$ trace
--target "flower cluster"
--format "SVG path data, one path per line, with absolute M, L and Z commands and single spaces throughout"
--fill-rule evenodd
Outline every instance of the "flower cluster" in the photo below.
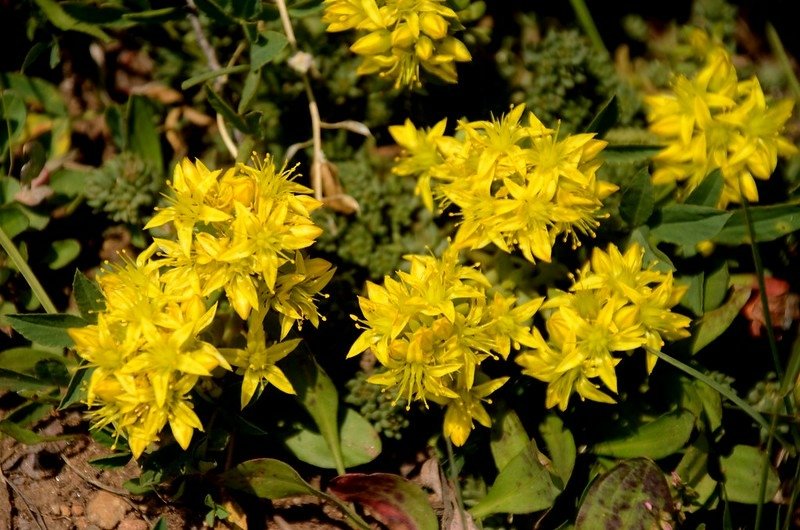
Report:
M 199 337 L 202 331 L 210 325 L 215 315 L 217 304 L 207 308 L 203 298 L 163 281 L 157 261 L 151 259 L 157 247 L 152 245 L 134 261 L 125 258 L 122 265 L 111 268 L 99 276 L 98 282 L 105 299 L 105 309 L 98 314 L 96 324 L 68 330 L 77 351 L 94 369 L 87 387 L 87 405 L 97 407 L 91 413 L 96 429 L 111 424 L 117 436 L 124 435 L 134 456 L 138 457 L 149 444 L 157 440 L 159 433 L 168 422 L 175 440 L 184 448 L 188 448 L 194 429 L 202 429 L 202 424 L 193 410 L 189 393 L 201 376 L 210 376 L 217 367 L 230 369 L 229 364 L 215 346 Z
M 350 47 L 353 52 L 365 58 L 357 71 L 359 75 L 378 73 L 382 76 L 394 79 L 396 87 L 420 85 L 419 73 L 420 67 L 449 83 L 455 83 L 457 79 L 455 63 L 470 61 L 471 56 L 465 45 L 451 34 L 461 28 L 456 12 L 447 6 L 445 0 L 325 0 L 325 10 L 323 18 L 329 32 L 337 32 L 355 29 L 364 34 Z
M 421 401 L 427 406 L 429 400 L 445 406 L 444 433 L 457 445 L 462 445 L 467 439 L 475 421 L 487 427 L 491 425 L 491 419 L 481 402 L 506 382 L 507 377 L 484 381 L 478 367 L 486 358 L 508 357 L 513 346 L 516 350 L 522 345 L 533 347 L 534 338 L 530 331 L 530 322 L 543 300 L 537 299 L 518 304 L 516 298 L 495 293 L 493 297 L 486 295 L 491 283 L 476 269 L 458 264 L 458 250 L 451 246 L 440 257 L 413 255 L 405 257 L 410 263 L 410 272 L 397 272 L 397 279 L 385 277 L 383 286 L 367 282 L 367 297 L 358 297 L 364 318 L 359 325 L 364 331 L 350 348 L 348 358 L 370 349 L 385 370 L 370 377 L 368 381 L 396 391 L 397 399 L 404 398 L 408 402 Z
M 299 250 L 311 245 L 321 230 L 310 221 L 309 213 L 321 204 L 309 196 L 311 190 L 291 181 L 291 171 L 277 171 L 270 157 L 254 161 L 254 167 L 241 164 L 227 170 L 211 171 L 200 162 L 182 161 L 175 169 L 169 206 L 159 210 L 145 228 L 155 228 L 171 222 L 178 240 L 158 239 L 136 259 L 100 273 L 98 280 L 106 306 L 97 316 L 97 324 L 69 330 L 78 353 L 93 369 L 86 396 L 97 428 L 110 425 L 118 436 L 124 434 L 135 457 L 139 456 L 168 422 L 176 441 L 186 449 L 195 430 L 203 427 L 192 407 L 189 394 L 201 377 L 209 377 L 217 367 L 235 371 L 243 377 L 241 400 L 242 408 L 269 382 L 283 392 L 294 393 L 292 385 L 275 363 L 294 350 L 300 340 L 283 340 L 293 326 L 307 319 L 316 327 L 321 319 L 314 300 L 334 272 L 326 260 L 305 258 Z M 212 301 L 223 291 L 233 309 L 248 325 L 243 347 L 221 347 L 200 338 L 215 318 L 218 304 Z M 281 328 L 280 341 L 268 346 L 263 322 L 270 311 L 277 313 Z
M 519 123 L 526 108 L 520 104 L 499 120 L 459 122 L 459 137 L 444 136 L 446 121 L 441 121 L 429 130 L 418 130 L 409 119 L 404 125 L 390 127 L 390 133 L 405 150 L 394 170 L 395 174 L 418 176 L 417 192 L 428 207 L 433 208 L 434 199 L 459 206 L 461 218 L 453 244 L 459 248 L 482 248 L 492 243 L 507 253 L 516 246 L 529 261 L 550 261 L 552 249 L 557 237 L 571 238 L 575 247 L 579 244 L 578 233 L 592 236 L 602 217 L 602 200 L 615 191 L 617 186 L 597 179 L 596 174 L 602 162 L 596 157 L 607 144 L 590 134 L 578 134 L 559 139 L 557 132 L 544 126 L 533 113 L 529 113 L 527 126 Z
M 226 171 L 211 171 L 200 162 L 192 163 L 187 159 L 177 166 L 170 186 L 174 193 L 169 206 L 160 210 L 144 228 L 149 229 L 173 222 L 178 241 L 155 238 L 163 257 L 162 263 L 171 269 L 164 274 L 164 280 L 204 297 L 221 288 L 241 319 L 247 319 L 251 311 L 267 306 L 280 314 L 282 339 L 293 325 L 307 319 L 316 327 L 320 318 L 313 299 L 332 277 L 333 271 L 327 261 L 320 259 L 304 260 L 299 250 L 310 246 L 322 231 L 310 218 L 310 213 L 322 204 L 310 196 L 311 190 L 291 180 L 292 170 L 277 170 L 271 158 L 262 160 L 254 159 L 255 168 L 241 163 Z
M 552 311 L 546 323 L 547 341 L 537 329 L 533 330 L 535 346 L 517 356 L 516 362 L 523 367 L 523 373 L 548 383 L 546 401 L 548 407 L 558 406 L 565 411 L 571 394 L 575 391 L 584 399 L 613 403 L 613 399 L 590 380 L 597 378 L 612 392 L 617 393 L 616 365 L 622 360 L 616 353 L 629 352 L 644 347 L 660 351 L 665 339 L 672 340 L 688 337 L 689 318 L 671 311 L 687 289 L 674 285 L 672 274 L 642 268 L 644 250 L 637 244 L 632 244 L 623 255 L 612 243 L 606 252 L 595 248 L 589 262 L 581 270 L 570 292 L 549 297 L 542 307 Z M 647 369 L 651 371 L 658 357 L 647 352 Z
M 678 76 L 674 79 L 671 92 L 645 97 L 650 130 L 666 142 L 666 147 L 654 157 L 653 180 L 657 185 L 684 182 L 683 193 L 688 194 L 713 170 L 720 169 L 724 177 L 724 187 L 718 206 L 723 209 L 730 203 L 741 203 L 743 197 L 752 202 L 759 200 L 755 179 L 767 180 L 776 167 L 778 156 L 787 156 L 797 153 L 797 148 L 780 133 L 792 112 L 793 104 L 791 100 L 784 100 L 768 106 L 757 77 L 740 81 L 730 56 L 723 46 L 713 44 L 706 37 L 699 49 L 707 49 L 705 64 L 692 78 Z

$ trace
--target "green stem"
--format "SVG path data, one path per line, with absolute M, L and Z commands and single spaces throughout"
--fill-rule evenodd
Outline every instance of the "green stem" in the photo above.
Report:
M 789 530 L 793 517 L 795 504 L 800 493 L 800 457 L 796 461 L 796 466 L 794 476 L 794 483 L 791 496 L 789 500 L 786 517 L 784 521 L 783 530 Z
M 715 381 L 707 375 L 667 354 L 646 346 L 646 351 L 656 356 L 660 359 L 700 381 L 708 385 L 733 403 L 765 429 L 769 431 L 770 425 L 762 415 L 751 406 L 743 400 L 731 389 Z M 782 444 L 787 447 L 793 447 L 789 442 L 776 433 L 775 438 Z
M 781 65 L 787 76 L 787 80 L 796 100 L 800 103 L 800 83 L 792 67 L 790 60 L 780 39 L 775 29 L 769 22 L 766 27 L 766 32 L 767 38 L 773 51 L 778 58 Z
M 759 485 L 758 501 L 756 509 L 754 528 L 757 529 L 761 528 L 761 521 L 763 513 L 764 499 L 765 494 L 770 462 L 770 457 L 775 435 L 775 429 L 777 428 L 778 410 L 781 404 L 777 399 L 772 408 L 772 416 L 770 424 L 770 429 L 764 454 L 762 460 L 761 475 Z
M 579 23 L 594 47 L 598 52 L 606 56 L 610 56 L 608 51 L 603 42 L 599 32 L 594 22 L 590 12 L 584 0 L 569 0 L 572 6 Z
M 458 474 L 455 467 L 455 458 L 452 444 L 448 436 L 444 435 L 448 457 L 448 470 L 455 494 L 461 521 L 462 530 L 468 530 L 467 523 L 467 515 L 464 509 L 460 485 L 458 479 Z
M 321 492 L 317 492 L 318 495 L 335 505 L 344 513 L 347 519 L 347 523 L 353 528 L 356 528 L 362 530 L 371 530 L 370 525 L 363 520 L 347 503 L 343 502 L 334 496 Z
M 0 226 L 0 244 L 14 264 L 17 269 L 23 276 L 29 285 L 34 295 L 39 301 L 46 312 L 50 314 L 55 314 L 58 312 L 54 305 L 33 272 L 12 241 L 7 235 L 4 230 Z

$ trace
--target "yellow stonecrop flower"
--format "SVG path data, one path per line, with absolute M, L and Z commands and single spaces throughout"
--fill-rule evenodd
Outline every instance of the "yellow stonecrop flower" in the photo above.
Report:
M 645 97 L 649 129 L 664 140 L 666 147 L 654 157 L 653 181 L 657 184 L 682 183 L 681 196 L 689 195 L 712 170 L 719 169 L 724 177 L 724 187 L 717 207 L 724 208 L 730 203 L 741 203 L 743 197 L 752 202 L 758 201 L 758 192 L 755 179 L 768 180 L 775 168 L 779 156 L 795 155 L 799 151 L 781 132 L 792 113 L 793 102 L 787 99 L 768 105 L 761 86 L 755 77 L 740 82 L 730 56 L 724 47 L 707 38 L 705 66 L 693 77 L 678 76 L 674 79 L 671 92 Z
M 312 190 L 293 181 L 293 169 L 277 169 L 269 156 L 262 160 L 253 158 L 254 166 L 240 164 L 226 171 L 209 172 L 201 162 L 191 163 L 186 159 L 176 168 L 171 205 L 161 210 L 144 228 L 151 229 L 172 221 L 179 236 L 179 242 L 156 238 L 165 265 L 171 269 L 164 273 L 165 281 L 180 285 L 204 297 L 222 288 L 232 306 L 242 319 L 246 320 L 251 311 L 259 309 L 262 304 L 271 305 L 283 315 L 282 339 L 293 325 L 307 318 L 316 326 L 320 319 L 313 299 L 334 273 L 330 263 L 320 259 L 311 260 L 308 266 L 304 265 L 299 250 L 311 246 L 322 231 L 310 218 L 310 213 L 322 205 L 310 195 Z M 184 211 L 214 211 L 214 217 L 198 218 L 188 231 L 184 230 L 188 223 L 179 225 L 179 212 Z M 187 179 L 185 175 L 202 175 L 203 186 L 186 186 L 180 183 L 199 179 Z M 202 188 L 202 194 L 193 190 Z M 203 230 L 194 229 L 199 224 Z
M 188 394 L 200 376 L 210 376 L 216 368 L 231 369 L 228 363 L 214 345 L 199 337 L 211 323 L 216 311 L 216 305 L 207 306 L 200 297 L 162 281 L 157 264 L 151 259 L 157 247 L 153 245 L 135 260 L 125 259 L 122 264 L 102 272 L 98 281 L 107 307 L 97 315 L 97 324 L 68 330 L 78 354 L 94 368 L 87 387 L 87 405 L 99 407 L 90 414 L 96 418 L 96 428 L 111 424 L 117 436 L 124 435 L 134 456 L 138 457 L 149 444 L 158 440 L 159 433 L 168 422 L 177 442 L 184 448 L 188 447 L 194 429 L 202 430 L 202 425 L 193 410 Z
M 618 188 L 614 185 L 597 179 L 596 174 L 601 162 L 597 156 L 607 144 L 590 134 L 577 134 L 559 138 L 557 131 L 545 127 L 533 113 L 528 113 L 527 124 L 521 123 L 525 107 L 519 104 L 499 120 L 459 122 L 459 136 L 453 137 L 443 135 L 446 123 L 442 121 L 429 130 L 418 130 L 408 119 L 404 125 L 389 127 L 390 133 L 404 150 L 394 170 L 397 175 L 416 175 L 418 179 L 417 192 L 431 210 L 435 199 L 442 205 L 452 203 L 460 209 L 460 220 L 454 242 L 455 247 L 477 249 L 493 244 L 507 253 L 517 247 L 528 261 L 550 261 L 553 245 L 558 237 L 571 238 L 573 246 L 580 245 L 579 235 L 593 236 L 600 220 L 608 215 L 602 213 L 603 200 Z
M 690 318 L 671 311 L 685 293 L 686 288 L 675 287 L 671 272 L 659 272 L 652 268 L 643 268 L 644 249 L 634 242 L 623 255 L 613 243 L 606 250 L 594 249 L 590 261 L 581 270 L 569 293 L 560 293 L 549 298 L 542 307 L 553 311 L 546 322 L 547 339 L 537 330 L 533 331 L 534 346 L 518 355 L 515 360 L 523 369 L 523 373 L 548 383 L 545 406 L 565 410 L 572 392 L 583 398 L 612 404 L 615 400 L 591 381 L 597 378 L 610 392 L 617 393 L 616 365 L 623 359 L 616 355 L 646 347 L 660 351 L 665 339 L 674 340 L 689 337 Z M 646 351 L 647 371 L 651 372 L 658 357 Z
M 331 264 L 321 258 L 306 259 L 300 250 L 310 246 L 321 231 L 310 219 L 310 213 L 322 204 L 310 196 L 311 190 L 292 181 L 292 170 L 277 170 L 269 156 L 249 166 L 242 164 L 226 170 L 209 170 L 200 162 L 182 161 L 175 169 L 168 206 L 159 210 L 145 228 L 149 229 L 171 224 L 177 240 L 158 239 L 134 260 L 123 257 L 122 265 L 111 267 L 99 275 L 98 282 L 106 307 L 97 314 L 97 324 L 69 330 L 77 352 L 92 368 L 86 399 L 95 428 L 112 427 L 116 436 L 124 436 L 137 459 L 168 424 L 177 443 L 186 450 L 196 429 L 204 429 L 193 409 L 190 394 L 201 378 L 214 376 L 217 369 L 234 370 L 243 377 L 241 403 L 243 408 L 268 382 L 283 392 L 294 393 L 293 387 L 276 363 L 294 350 L 300 340 L 283 340 L 295 324 L 299 327 L 307 319 L 316 327 L 321 319 L 314 300 L 333 275 Z M 243 348 L 219 348 L 201 337 L 216 317 L 218 292 L 223 290 L 232 308 L 248 324 Z M 280 341 L 268 345 L 263 322 L 269 311 L 275 312 L 281 326 Z
M 357 325 L 364 330 L 349 350 L 348 357 L 370 350 L 386 370 L 369 378 L 369 382 L 382 385 L 408 401 L 436 402 L 445 407 L 444 433 L 457 445 L 464 444 L 473 426 L 473 420 L 488 427 L 492 423 L 481 402 L 505 382 L 505 378 L 477 384 L 480 364 L 488 358 L 508 358 L 511 348 L 534 347 L 530 321 L 544 299 L 537 299 L 518 304 L 515 298 L 497 293 L 490 299 L 486 296 L 491 283 L 478 269 L 459 264 L 457 248 L 449 246 L 440 257 L 412 255 L 405 258 L 410 264 L 410 271 L 396 273 L 397 279 L 385 277 L 383 286 L 368 282 L 366 286 L 366 297 L 358 297 L 364 318 Z
M 451 34 L 462 28 L 455 11 L 447 6 L 445 0 L 325 0 L 325 10 L 323 18 L 329 32 L 357 30 L 362 36 L 355 41 L 350 50 L 365 58 L 356 72 L 361 75 L 377 73 L 381 76 L 395 80 L 395 88 L 420 85 L 420 67 L 448 83 L 455 83 L 457 79 L 455 63 L 470 61 L 471 56 L 465 45 Z

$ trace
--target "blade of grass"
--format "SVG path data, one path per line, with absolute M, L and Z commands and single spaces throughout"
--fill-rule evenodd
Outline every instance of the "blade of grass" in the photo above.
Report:
M 57 313 L 57 310 L 33 272 L 12 241 L 7 235 L 4 230 L 0 226 L 0 244 L 14 264 L 17 269 L 24 277 L 31 289 L 34 295 L 39 301 L 46 312 L 52 314 Z
M 594 47 L 598 52 L 606 56 L 610 55 L 602 40 L 599 32 L 594 22 L 590 12 L 584 0 L 569 0 L 579 23 Z
M 645 350 L 667 363 L 700 381 L 708 385 L 733 403 L 746 414 L 758 423 L 764 429 L 769 430 L 770 425 L 764 417 L 750 405 L 741 398 L 731 389 L 719 383 L 700 371 L 667 354 L 646 346 Z M 775 432 L 775 437 L 780 443 L 789 448 L 794 446 Z

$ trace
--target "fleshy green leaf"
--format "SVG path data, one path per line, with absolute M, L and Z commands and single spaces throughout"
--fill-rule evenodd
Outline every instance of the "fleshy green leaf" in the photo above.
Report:
M 0 207 L 0 225 L 7 236 L 12 239 L 29 228 L 29 224 L 28 217 L 16 208 L 12 207 L 11 208 L 3 206 L 5 207 Z
M 96 283 L 85 276 L 81 271 L 76 269 L 73 281 L 73 295 L 81 315 L 87 322 L 96 323 L 97 319 L 97 313 L 105 310 L 105 302 L 104 297 L 99 287 Z
M 14 392 L 35 391 L 39 391 L 52 389 L 53 385 L 48 382 L 43 381 L 33 376 L 16 372 L 2 368 L 0 368 L 0 388 Z
M 101 457 L 90 460 L 88 463 L 99 469 L 113 469 L 123 467 L 131 460 L 132 456 L 131 452 L 122 452 L 124 453 L 113 454 L 113 455 Z
M 399 476 L 385 473 L 364 474 L 352 473 L 334 478 L 329 487 L 331 493 L 345 502 L 356 502 L 369 508 L 371 514 L 388 528 L 410 530 L 439 530 L 438 521 L 425 493 L 418 486 Z
M 596 133 L 598 137 L 604 136 L 617 122 L 619 118 L 619 108 L 616 96 L 612 96 L 603 106 L 595 116 L 587 127 L 585 132 L 590 133 Z
M 663 148 L 659 146 L 645 145 L 609 145 L 600 154 L 606 163 L 614 164 L 645 162 L 661 151 Z
M 87 367 L 85 362 L 74 373 L 65 393 L 59 404 L 58 409 L 63 410 L 76 403 L 85 400 L 86 394 L 86 384 L 94 369 L 93 367 Z
M 706 176 L 703 180 L 690 194 L 685 200 L 685 204 L 690 204 L 702 206 L 715 207 L 718 203 L 721 196 L 724 184 L 724 178 L 721 171 L 718 168 Z
M 34 0 L 51 23 L 58 28 L 64 31 L 76 31 L 84 33 L 96 38 L 105 43 L 111 42 L 111 38 L 103 31 L 98 27 L 78 20 L 69 15 L 55 0 Z
M 157 125 L 158 120 L 149 101 L 145 98 L 140 96 L 134 96 L 130 99 L 127 114 L 127 133 L 128 149 L 145 161 L 153 168 L 160 171 L 163 167 L 161 143 Z
M 296 391 L 298 400 L 315 422 L 320 433 L 327 443 L 337 469 L 344 469 L 345 465 L 339 436 L 338 413 L 338 393 L 332 381 L 312 356 L 300 350 L 288 357 L 284 363 L 284 370 Z
M 585 495 L 576 519 L 575 530 L 606 530 L 611 527 L 617 530 L 635 530 L 651 528 L 660 528 L 662 521 L 671 510 L 672 502 L 668 485 L 660 468 L 653 461 L 643 458 L 639 458 L 622 462 L 594 481 Z
M 181 89 L 186 90 L 194 86 L 216 78 L 220 76 L 238 73 L 246 72 L 250 70 L 249 65 L 235 65 L 229 67 L 221 68 L 218 70 L 213 70 L 202 73 L 192 77 L 186 80 L 181 83 Z
M 593 449 L 594 454 L 618 458 L 628 458 L 643 457 L 658 459 L 674 454 L 682 448 L 689 439 L 693 430 L 695 421 L 694 415 L 687 411 L 680 411 L 661 416 L 655 420 L 635 428 L 629 435 L 596 444 Z
M 11 314 L 4 316 L 15 330 L 29 340 L 46 346 L 63 347 L 71 347 L 74 343 L 66 331 L 70 328 L 84 327 L 88 322 L 79 317 L 67 314 L 54 314 L 35 313 L 31 314 Z
M 341 446 L 345 467 L 352 467 L 371 462 L 381 453 L 381 442 L 378 434 L 369 422 L 354 410 L 346 408 L 341 424 L 340 433 Z M 304 462 L 323 468 L 332 469 L 336 468 L 335 460 L 325 439 L 320 433 L 305 429 L 285 439 L 285 443 L 295 456 Z
M 699 436 L 697 440 L 687 448 L 675 471 L 682 483 L 688 485 L 697 493 L 698 497 L 694 499 L 692 504 L 697 505 L 701 505 L 709 499 L 714 492 L 717 482 L 708 473 L 708 452 L 709 452 L 707 439 L 703 436 Z M 694 511 L 689 504 L 688 511 Z
M 0 433 L 7 435 L 19 442 L 26 445 L 32 445 L 40 443 L 67 440 L 76 438 L 76 435 L 42 436 L 28 429 L 22 427 L 13 422 L 3 419 L 0 423 Z
M 512 410 L 507 410 L 503 412 L 501 417 L 495 420 L 492 429 L 490 444 L 490 449 L 496 466 L 498 471 L 502 471 L 512 459 L 523 451 L 528 449 L 530 442 L 530 438 L 516 413 Z
M 753 206 L 749 207 L 756 242 L 764 242 L 771 241 L 800 229 L 800 203 L 795 202 L 768 206 Z M 746 218 L 743 209 L 734 211 L 719 233 L 715 234 L 712 241 L 719 244 L 732 245 L 746 244 L 750 242 Z
M 686 204 L 667 205 L 662 210 L 659 224 L 653 227 L 650 232 L 655 239 L 665 242 L 688 246 L 692 246 L 702 241 L 710 240 L 719 234 L 733 214 L 732 212 L 724 212 L 712 207 Z
M 65 240 L 52 241 L 49 254 L 45 260 L 51 270 L 57 270 L 64 267 L 77 258 L 80 253 L 80 244 L 77 239 L 63 239 Z
M 705 275 L 703 308 L 704 312 L 716 309 L 723 303 L 730 285 L 730 277 L 727 262 L 721 263 L 723 264 Z
M 204 91 L 209 103 L 216 112 L 220 114 L 237 129 L 245 133 L 249 133 L 251 132 L 246 122 L 231 108 L 229 104 L 222 99 L 207 83 L 204 87 Z
M 654 191 L 650 175 L 647 169 L 643 168 L 632 177 L 630 183 L 623 187 L 621 202 L 619 209 L 620 214 L 625 221 L 632 227 L 643 225 L 653 213 L 655 202 Z
M 481 519 L 495 513 L 507 513 L 516 514 L 529 513 L 543 510 L 552 506 L 560 490 L 554 483 L 550 473 L 538 458 L 539 452 L 533 439 L 529 444 L 528 448 L 512 459 L 499 474 L 485 497 L 469 510 L 473 517 Z
M 564 425 L 562 420 L 556 414 L 549 414 L 539 426 L 539 430 L 544 441 L 555 471 L 562 480 L 562 489 L 568 482 L 574 467 L 577 451 L 573 435 Z
M 12 91 L 6 91 L 0 94 L 0 158 L 4 157 L 12 142 L 16 140 L 23 131 L 27 115 L 27 111 L 23 99 L 16 93 Z
M 259 33 L 256 41 L 252 43 L 250 50 L 250 65 L 251 71 L 258 71 L 265 65 L 276 57 L 288 44 L 288 39 L 284 34 L 276 31 L 265 30 Z
M 222 483 L 227 487 L 247 492 L 257 497 L 267 499 L 276 499 L 309 494 L 315 495 L 319 492 L 303 480 L 297 472 L 287 464 L 275 459 L 263 458 L 244 462 L 222 474 Z
M 730 501 L 748 504 L 759 504 L 758 496 L 761 485 L 762 467 L 764 463 L 764 453 L 755 446 L 735 445 L 731 455 L 720 457 L 720 469 L 724 477 L 723 482 L 727 499 Z M 780 485 L 780 481 L 776 471 L 767 460 L 768 469 L 765 496 L 761 502 L 769 502 L 774 496 Z
M 721 335 L 731 324 L 749 299 L 752 292 L 750 288 L 736 288 L 726 303 L 716 309 L 706 312 L 703 316 L 697 323 L 692 333 L 693 339 L 690 352 L 696 354 Z

